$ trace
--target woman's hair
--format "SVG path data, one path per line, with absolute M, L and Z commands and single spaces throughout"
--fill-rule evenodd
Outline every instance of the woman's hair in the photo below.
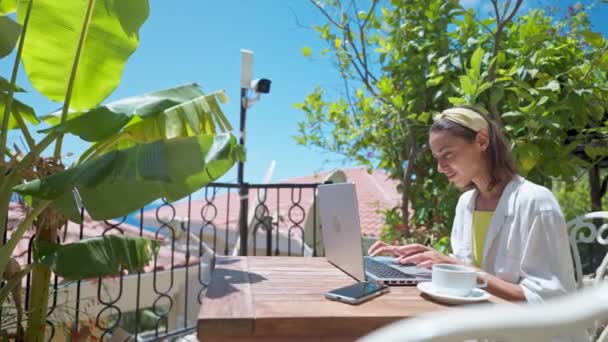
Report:
M 462 105 L 455 108 L 465 108 L 474 111 L 483 116 L 488 123 L 488 131 L 489 143 L 485 153 L 484 152 L 490 179 L 489 184 L 490 189 L 502 182 L 510 179 L 518 173 L 515 164 L 509 145 L 508 141 L 496 123 L 490 119 L 487 112 L 479 107 L 467 105 Z M 470 143 L 474 142 L 478 132 L 445 118 L 441 118 L 433 123 L 430 128 L 430 132 L 446 132 L 454 136 L 459 137 Z M 467 188 L 474 187 L 471 183 Z

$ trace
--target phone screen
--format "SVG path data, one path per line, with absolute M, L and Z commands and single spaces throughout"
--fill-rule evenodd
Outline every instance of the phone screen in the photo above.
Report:
M 330 291 L 330 293 L 334 294 L 339 296 L 352 298 L 357 299 L 378 291 L 386 287 L 379 284 L 367 282 L 361 282 L 355 284 L 337 289 Z

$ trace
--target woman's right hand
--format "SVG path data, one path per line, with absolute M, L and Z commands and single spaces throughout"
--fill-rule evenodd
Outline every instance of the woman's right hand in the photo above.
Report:
M 394 256 L 403 258 L 432 250 L 433 248 L 419 244 L 410 244 L 398 246 L 390 245 L 382 241 L 378 241 L 369 248 L 368 253 L 369 256 L 374 256 L 382 254 L 389 254 Z

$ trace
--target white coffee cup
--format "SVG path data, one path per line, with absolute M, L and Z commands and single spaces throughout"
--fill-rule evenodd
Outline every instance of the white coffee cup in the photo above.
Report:
M 446 264 L 436 264 L 432 266 L 432 283 L 433 289 L 442 294 L 465 297 L 470 295 L 473 289 L 477 287 L 483 287 L 487 286 L 487 273 L 479 272 L 472 268 L 460 265 Z M 477 280 L 479 276 L 483 279 L 483 283 L 478 283 Z

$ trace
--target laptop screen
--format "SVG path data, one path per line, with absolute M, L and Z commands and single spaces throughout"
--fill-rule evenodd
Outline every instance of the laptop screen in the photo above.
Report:
M 318 194 L 319 210 L 324 247 L 327 260 L 360 282 L 365 280 L 363 258 L 361 232 L 355 184 L 351 183 L 338 183 L 336 184 L 324 184 L 318 186 Z

